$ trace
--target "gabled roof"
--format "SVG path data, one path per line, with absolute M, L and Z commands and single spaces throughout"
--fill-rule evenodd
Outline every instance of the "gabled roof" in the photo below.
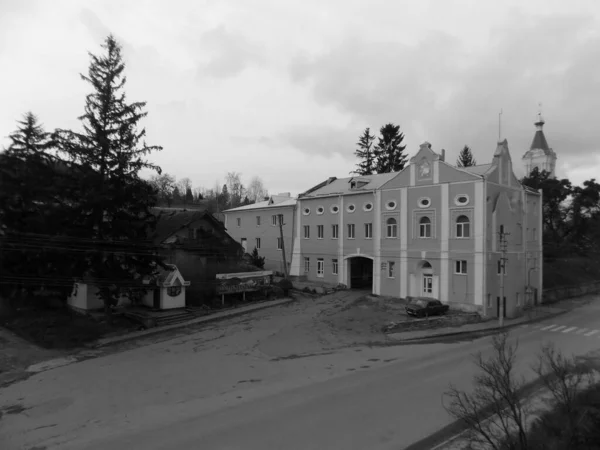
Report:
M 274 207 L 295 206 L 296 204 L 296 199 L 285 196 L 279 196 L 273 195 L 267 200 L 248 205 L 233 208 L 223 211 L 225 213 L 241 211 Z
M 492 164 L 488 164 L 484 164 L 466 167 L 459 167 L 459 169 L 469 172 L 476 175 L 483 175 L 491 168 Z
M 152 238 L 156 244 L 161 244 L 171 236 L 180 230 L 185 228 L 194 222 L 203 219 L 208 221 L 213 224 L 215 228 L 224 230 L 224 225 L 211 214 L 206 211 L 165 211 L 158 208 L 153 208 L 152 211 L 157 217 L 157 222 L 154 234 Z
M 336 195 L 371 191 L 379 188 L 399 174 L 399 172 L 392 172 L 390 173 L 372 175 L 364 175 L 338 179 L 334 179 L 330 182 L 324 184 L 320 187 L 313 190 L 309 190 L 298 197 L 304 198 L 317 197 L 329 195 Z M 367 183 L 359 187 L 351 188 L 351 182 L 352 180 L 362 181 Z

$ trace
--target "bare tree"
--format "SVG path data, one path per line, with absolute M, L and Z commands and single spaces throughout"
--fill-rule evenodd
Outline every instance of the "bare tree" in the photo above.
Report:
M 157 191 L 159 200 L 166 202 L 168 206 L 171 206 L 173 199 L 173 191 L 175 187 L 175 177 L 166 173 L 159 175 L 155 175 L 151 177 L 150 182 L 154 187 Z
M 192 186 L 192 181 L 186 177 L 181 179 L 177 182 L 177 186 L 183 200 L 184 204 L 190 203 L 193 201 Z
M 508 343 L 508 334 L 504 333 L 493 337 L 493 344 L 494 354 L 488 358 L 483 357 L 481 352 L 476 355 L 475 364 L 482 371 L 473 378 L 475 387 L 472 393 L 466 393 L 451 385 L 449 389 L 444 395 L 450 401 L 444 404 L 445 409 L 456 419 L 460 420 L 466 425 L 469 443 L 495 450 L 502 450 L 508 443 L 508 448 L 519 448 L 524 450 L 528 448 L 528 438 L 526 426 L 527 408 L 521 401 L 520 392 L 525 383 L 522 378 L 518 380 L 514 371 L 518 342 L 512 345 Z
M 205 189 L 201 187 L 197 187 L 193 189 L 193 196 L 195 201 L 198 202 L 203 199 L 205 198 Z
M 262 179 L 258 176 L 254 176 L 250 181 L 247 191 L 247 195 L 250 201 L 255 203 L 263 200 L 264 197 L 268 196 L 268 192 L 264 186 Z
M 226 176 L 226 184 L 230 200 L 230 207 L 236 207 L 240 205 L 244 197 L 245 189 L 241 181 L 241 173 L 235 172 L 229 172 Z

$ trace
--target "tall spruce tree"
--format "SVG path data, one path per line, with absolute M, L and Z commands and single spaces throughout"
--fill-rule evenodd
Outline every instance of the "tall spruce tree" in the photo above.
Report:
M 81 78 L 92 86 L 92 92 L 86 96 L 85 112 L 80 118 L 84 132 L 76 132 L 69 130 L 57 130 L 55 135 L 62 151 L 66 153 L 74 162 L 89 172 L 80 185 L 79 214 L 73 217 L 81 233 L 89 238 L 93 245 L 86 259 L 88 269 L 86 274 L 94 278 L 99 287 L 99 296 L 104 302 L 107 313 L 121 294 L 132 294 L 141 285 L 140 278 L 153 272 L 155 259 L 153 249 L 148 243 L 148 236 L 155 224 L 155 218 L 150 209 L 156 202 L 156 190 L 138 175 L 142 169 L 154 170 L 161 174 L 160 168 L 148 162 L 144 157 L 154 151 L 163 150 L 158 146 L 147 146 L 145 140 L 145 129 L 138 130 L 138 124 L 146 115 L 144 102 L 127 103 L 124 89 L 126 81 L 121 47 L 111 34 L 101 47 L 105 50 L 101 55 L 90 54 L 91 61 L 87 76 L 82 74 Z
M 476 165 L 476 161 L 473 156 L 470 148 L 466 145 L 464 147 L 459 154 L 459 156 L 457 160 L 457 166 L 460 167 L 469 167 L 474 166 Z
M 373 150 L 373 143 L 377 136 L 370 134 L 370 128 L 367 127 L 364 131 L 356 145 L 359 147 L 355 151 L 356 156 L 360 162 L 356 164 L 357 168 L 353 173 L 360 175 L 370 175 L 374 173 L 375 167 L 375 156 Z
M 400 126 L 390 123 L 381 127 L 377 145 L 374 150 L 375 158 L 375 172 L 379 174 L 383 173 L 396 172 L 402 170 L 405 166 L 408 158 L 404 152 L 406 145 L 401 145 L 404 138 L 404 134 L 400 132 Z

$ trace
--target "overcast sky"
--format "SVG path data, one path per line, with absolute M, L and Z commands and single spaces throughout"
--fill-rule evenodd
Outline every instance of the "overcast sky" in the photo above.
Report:
M 33 110 L 48 129 L 77 127 L 89 86 L 78 77 L 89 65 L 88 51 L 97 53 L 104 38 L 112 32 L 123 46 L 128 80 L 127 93 L 130 101 L 147 101 L 147 143 L 165 148 L 150 158 L 171 175 L 191 178 L 195 186 L 211 187 L 229 171 L 241 172 L 243 181 L 259 174 L 271 193 L 290 191 L 294 195 L 331 176 L 344 177 L 353 169 L 355 142 L 366 126 L 376 130 L 389 121 L 400 125 L 411 157 L 425 139 L 438 151 L 444 147 L 451 163 L 465 144 L 471 146 L 478 163 L 490 162 L 498 137 L 498 112 L 502 109 L 502 138 L 507 138 L 518 176 L 522 174 L 521 157 L 531 144 L 538 103 L 542 102 L 546 137 L 558 156 L 557 174 L 578 183 L 595 176 L 600 179 L 600 2 L 596 0 L 529 0 L 525 1 L 457 0 L 176 0 L 0 0 L 0 145 L 8 145 L 7 137 L 23 113 Z

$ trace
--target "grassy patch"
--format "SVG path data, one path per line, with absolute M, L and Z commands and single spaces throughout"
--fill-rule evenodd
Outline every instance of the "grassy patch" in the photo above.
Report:
M 595 384 L 578 394 L 575 399 L 573 410 L 569 412 L 560 408 L 556 408 L 543 414 L 533 425 L 529 433 L 529 442 L 533 443 L 533 448 L 540 449 L 556 449 L 589 450 L 600 448 L 600 384 Z M 569 427 L 564 426 L 574 419 L 576 425 L 574 434 L 570 432 Z
M 119 315 L 113 316 L 110 324 L 103 318 L 99 320 L 86 316 L 81 316 L 73 313 L 66 309 L 23 308 L 18 310 L 14 316 L 4 321 L 2 325 L 28 341 L 47 349 L 72 349 L 84 346 L 85 344 L 96 340 L 109 334 L 132 331 L 139 329 L 139 324 Z

